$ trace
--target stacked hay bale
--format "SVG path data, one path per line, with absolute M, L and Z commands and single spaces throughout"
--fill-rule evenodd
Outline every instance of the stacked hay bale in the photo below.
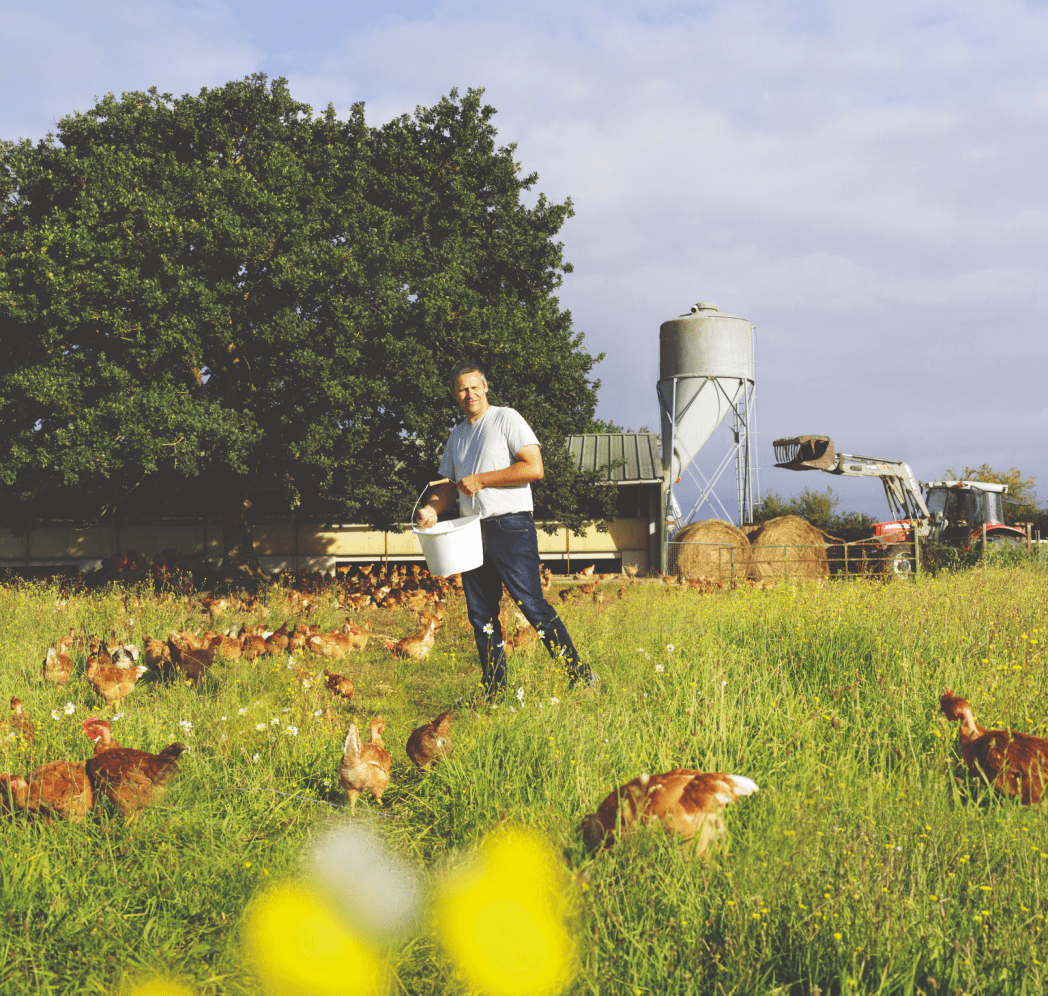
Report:
M 689 524 L 674 536 L 673 542 L 683 544 L 677 551 L 676 573 L 689 578 L 718 579 L 728 581 L 744 578 L 750 571 L 751 549 L 745 533 L 732 524 L 720 520 L 712 519 Z
M 783 516 L 764 523 L 750 535 L 752 576 L 761 579 L 786 578 L 790 579 L 826 577 L 829 573 L 829 568 L 825 537 L 822 531 L 797 516 Z

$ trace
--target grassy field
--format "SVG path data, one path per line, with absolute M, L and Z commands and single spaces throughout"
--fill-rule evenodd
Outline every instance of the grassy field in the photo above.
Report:
M 569 629 L 604 682 L 594 697 L 570 694 L 541 650 L 511 659 L 511 693 L 497 710 L 457 713 L 454 756 L 428 776 L 416 771 L 403 752 L 409 731 L 476 687 L 475 653 L 461 602 L 452 603 L 446 630 L 427 662 L 394 661 L 378 640 L 344 666 L 359 688 L 353 710 L 335 706 L 317 681 L 304 690 L 281 658 L 217 666 L 204 687 L 144 682 L 116 708 L 104 709 L 80 676 L 60 691 L 41 682 L 45 648 L 72 625 L 96 633 L 162 634 L 203 620 L 182 598 L 142 598 L 118 591 L 65 601 L 43 585 L 0 589 L 0 691 L 18 695 L 38 727 L 34 743 L 0 743 L 0 769 L 24 773 L 45 760 L 88 756 L 82 720 L 121 712 L 113 730 L 120 743 L 154 751 L 176 738 L 193 746 L 166 801 L 129 827 L 104 804 L 82 825 L 0 822 L 0 993 L 114 993 L 127 979 L 155 974 L 179 978 L 198 995 L 260 991 L 241 956 L 241 923 L 252 897 L 300 871 L 309 843 L 349 819 L 336 771 L 348 725 L 382 713 L 394 766 L 384 809 L 362 800 L 357 817 L 430 884 L 437 883 L 500 822 L 540 829 L 564 855 L 578 958 L 570 993 L 849 994 L 1035 994 L 1045 992 L 1048 832 L 1042 807 L 965 802 L 953 781 L 955 729 L 937 713 L 944 684 L 969 699 L 981 724 L 1044 733 L 1048 574 L 1017 565 L 888 584 L 858 581 L 701 595 L 666 585 L 633 584 L 620 601 L 609 583 L 603 607 L 582 599 L 564 607 Z M 748 775 L 762 791 L 729 807 L 727 845 L 709 861 L 686 861 L 666 834 L 643 834 L 593 859 L 582 848 L 578 824 L 616 783 L 680 766 Z M 432 994 L 468 991 L 423 922 L 391 948 L 392 992 Z M 374 629 L 401 637 L 417 628 L 408 612 L 372 613 Z M 330 627 L 345 618 L 330 604 L 303 618 Z M 299 653 L 298 662 L 315 670 L 324 664 Z

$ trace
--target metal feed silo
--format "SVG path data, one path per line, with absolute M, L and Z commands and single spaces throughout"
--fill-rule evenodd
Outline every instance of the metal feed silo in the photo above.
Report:
M 668 472 L 670 483 L 666 510 L 677 526 L 683 525 L 705 501 L 720 504 L 712 488 L 735 456 L 739 524 L 751 520 L 753 499 L 750 435 L 755 405 L 754 354 L 754 330 L 747 320 L 719 312 L 715 304 L 697 303 L 685 314 L 662 323 L 660 327 L 660 373 L 657 388 L 661 410 L 664 472 Z M 718 426 L 727 419 L 732 428 L 733 442 L 726 456 L 708 479 L 692 463 Z M 673 490 L 689 470 L 700 488 L 700 497 L 686 516 L 681 513 Z M 725 519 L 731 517 L 721 504 Z

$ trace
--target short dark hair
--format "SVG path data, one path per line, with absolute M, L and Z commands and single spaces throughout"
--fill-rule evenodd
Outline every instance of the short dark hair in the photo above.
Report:
M 466 361 L 458 364 L 450 371 L 448 378 L 449 387 L 454 390 L 457 379 L 464 374 L 473 373 L 478 373 L 486 381 L 486 372 L 481 364 L 475 361 Z

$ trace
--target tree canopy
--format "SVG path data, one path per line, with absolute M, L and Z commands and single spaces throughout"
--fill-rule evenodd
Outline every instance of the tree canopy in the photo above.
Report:
M 762 523 L 781 516 L 794 515 L 804 519 L 830 535 L 850 541 L 867 538 L 876 519 L 865 513 L 856 511 L 841 513 L 836 512 L 842 500 L 828 485 L 824 492 L 806 487 L 798 495 L 785 499 L 777 493 L 768 493 L 754 509 L 753 522 Z
M 456 411 L 443 377 L 458 359 L 476 359 L 489 369 L 491 403 L 512 405 L 530 421 L 546 450 L 547 479 L 535 494 L 539 512 L 579 528 L 585 518 L 611 516 L 614 499 L 566 460 L 565 435 L 591 429 L 599 382 L 589 379 L 594 363 L 554 294 L 569 266 L 556 237 L 572 205 L 522 201 L 538 177 L 523 173 L 511 145 L 497 148 L 492 109 L 475 89 L 375 128 L 366 124 L 362 104 L 341 120 L 330 105 L 320 116 L 290 96 L 285 80 L 256 75 L 176 99 L 156 91 L 106 96 L 90 110 L 61 119 L 57 134 L 39 142 L 4 142 L 0 157 L 0 517 L 10 526 L 58 518 L 91 521 L 111 516 L 202 515 L 224 520 L 227 563 L 253 568 L 252 516 L 298 513 L 383 526 L 406 520 L 422 485 L 433 474 Z

